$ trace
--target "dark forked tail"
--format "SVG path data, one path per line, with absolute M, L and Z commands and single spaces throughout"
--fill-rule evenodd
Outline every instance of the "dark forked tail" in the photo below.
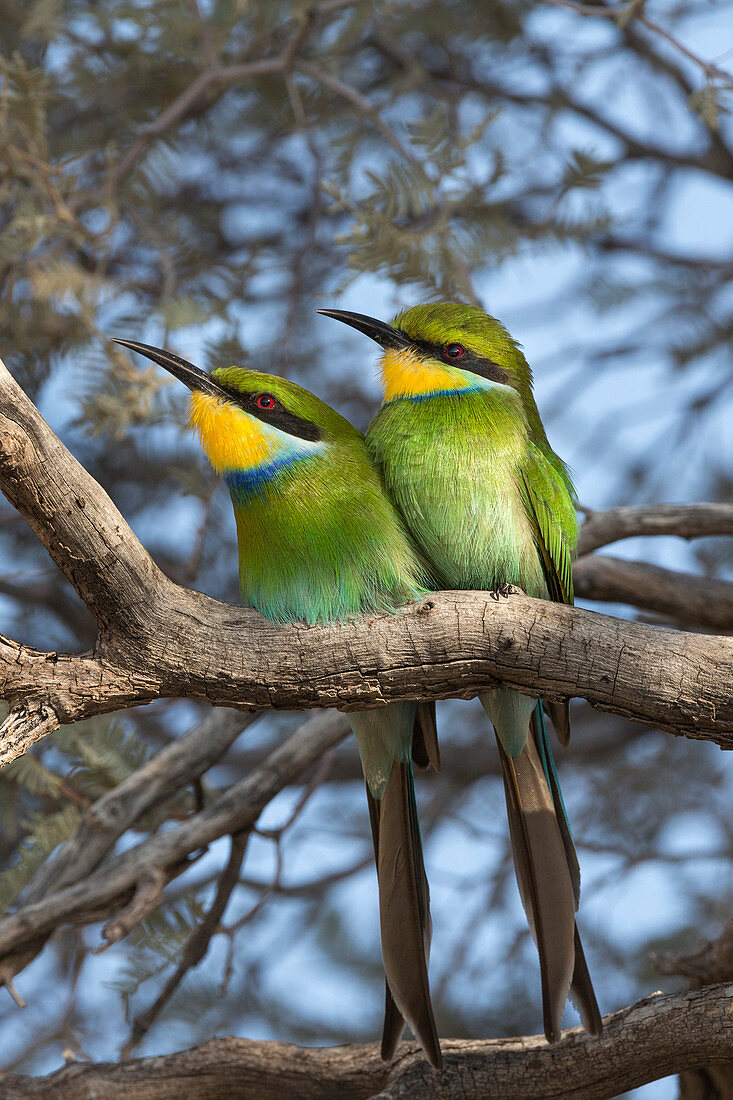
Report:
M 428 883 L 424 868 L 413 780 L 412 763 L 408 761 L 395 761 L 383 798 L 378 800 L 367 790 L 378 877 L 382 952 L 386 976 L 386 1006 L 381 1055 L 387 1061 L 393 1057 L 407 1020 L 433 1067 L 442 1068 L 442 1057 L 431 1004 L 427 971 L 431 934 Z

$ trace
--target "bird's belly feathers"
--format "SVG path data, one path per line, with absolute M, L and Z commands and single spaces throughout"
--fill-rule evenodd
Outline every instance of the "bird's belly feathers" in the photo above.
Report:
M 403 408 L 408 402 L 399 402 L 402 414 L 369 439 L 389 490 L 419 546 L 437 573 L 439 583 L 448 587 L 492 590 L 502 584 L 516 584 L 532 596 L 547 597 L 547 590 L 533 532 L 519 488 L 523 441 L 519 433 L 500 436 L 481 422 L 466 422 L 453 402 L 448 415 L 425 422 L 424 407 Z

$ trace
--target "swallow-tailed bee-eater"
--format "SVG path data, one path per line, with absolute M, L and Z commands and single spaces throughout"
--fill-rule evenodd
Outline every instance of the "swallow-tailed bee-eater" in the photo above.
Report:
M 502 325 L 479 308 L 454 302 L 408 308 L 388 324 L 365 315 L 338 310 L 319 311 L 359 330 L 380 344 L 384 400 L 366 435 L 386 488 L 441 588 L 501 591 L 516 585 L 533 597 L 573 603 L 572 562 L 578 535 L 571 480 L 566 466 L 551 449 L 533 395 L 531 370 L 521 350 Z M 547 735 L 541 699 L 499 685 L 479 697 L 494 727 L 502 769 L 513 857 L 521 898 L 539 954 L 545 1035 L 551 1043 L 560 1039 L 563 1010 L 570 994 L 589 1033 L 600 1034 L 602 1023 L 575 920 L 579 899 L 579 869 Z M 567 705 L 544 703 L 561 741 L 567 743 L 569 732 Z
M 189 425 L 197 432 L 208 460 L 229 487 L 238 535 L 241 600 L 275 622 L 335 623 L 370 612 L 388 612 L 426 593 L 427 574 L 395 509 L 386 496 L 362 435 L 351 424 L 310 392 L 285 379 L 239 367 L 217 368 L 210 375 L 170 352 L 127 340 L 116 341 L 164 367 L 190 389 Z M 443 1064 L 430 998 L 427 969 L 431 931 L 428 885 L 424 867 L 411 762 L 439 767 L 433 703 L 404 702 L 348 715 L 359 748 L 366 784 L 378 877 L 381 938 L 387 988 L 382 1054 L 387 1061 L 393 1056 L 407 1020 L 434 1067 Z

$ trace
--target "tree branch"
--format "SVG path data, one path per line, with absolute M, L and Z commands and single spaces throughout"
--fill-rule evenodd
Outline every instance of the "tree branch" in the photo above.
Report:
M 150 810 L 171 797 L 206 771 L 220 759 L 234 741 L 256 719 L 257 715 L 244 715 L 229 711 L 221 711 L 212 714 L 165 748 L 92 805 L 73 834 L 59 847 L 53 856 L 34 878 L 25 900 L 36 901 L 63 887 L 90 875 L 112 851 L 118 839 Z
M 150 893 L 150 884 L 160 883 L 184 871 L 190 858 L 222 836 L 243 833 L 252 829 L 265 806 L 283 789 L 298 780 L 327 750 L 340 742 L 348 733 L 348 725 L 340 714 L 330 712 L 313 716 L 295 731 L 287 741 L 272 752 L 260 767 L 228 789 L 206 809 L 186 819 L 177 826 L 158 833 L 109 860 L 93 873 L 79 878 L 37 901 L 23 905 L 14 913 L 0 919 L 0 958 L 14 975 L 31 959 L 22 957 L 28 951 L 35 955 L 47 936 L 63 923 L 89 923 L 112 917 L 133 900 L 143 901 Z
M 113 168 L 110 180 L 112 188 L 117 187 L 132 171 L 155 139 L 169 132 L 186 119 L 200 103 L 213 95 L 217 97 L 232 86 L 256 77 L 278 75 L 285 75 L 291 71 L 296 54 L 310 26 L 309 18 L 301 20 L 301 26 L 276 57 L 264 58 L 222 67 L 210 56 L 208 66 L 174 99 L 131 145 Z
M 185 831 L 169 830 L 173 847 L 161 849 L 155 836 L 139 843 L 131 864 L 115 860 L 111 887 L 105 868 L 96 870 L 112 850 L 115 838 L 132 825 L 149 806 L 145 804 L 145 789 L 151 789 L 150 803 L 161 798 L 166 765 L 171 767 L 170 783 L 179 787 L 186 779 L 181 763 L 188 752 L 191 756 L 191 775 L 200 770 L 203 735 L 217 719 L 237 720 L 235 715 L 219 714 L 192 730 L 181 741 L 162 750 L 154 759 L 91 807 L 77 830 L 32 883 L 19 910 L 0 921 L 0 982 L 13 992 L 12 981 L 41 951 L 54 924 L 54 914 L 62 913 L 59 919 L 81 925 L 113 918 L 152 869 L 169 877 L 187 867 L 186 860 L 245 821 L 244 836 L 257 814 L 252 802 L 253 791 L 258 797 L 263 783 L 269 786 L 268 800 L 282 789 L 281 775 L 286 771 L 291 781 L 303 784 L 311 777 L 294 811 L 295 815 L 319 778 L 312 771 L 329 748 L 349 735 L 347 719 L 331 711 L 313 716 L 275 753 L 248 755 L 240 765 L 249 778 L 221 796 L 207 809 L 185 819 Z M 476 755 L 463 749 L 444 760 L 446 777 L 459 787 L 479 775 L 498 774 L 485 737 Z M 300 894 L 325 885 L 328 878 L 291 887 L 249 880 L 251 888 L 286 894 Z M 615 735 L 583 746 L 586 764 L 607 755 L 611 739 L 617 747 L 621 738 L 616 730 Z M 348 759 L 348 771 L 342 770 L 341 780 L 363 781 L 356 750 L 351 742 L 340 756 Z M 210 756 L 207 766 L 220 756 L 224 732 L 211 731 L 211 740 L 219 740 L 219 752 Z M 299 764 L 290 762 L 294 755 L 304 766 L 298 773 Z M 333 880 L 344 877 L 344 871 L 338 871 Z M 196 932 L 192 942 L 199 943 Z
M 573 573 L 576 596 L 592 600 L 624 603 L 668 616 L 685 625 L 693 624 L 717 631 L 733 631 L 733 584 L 727 581 L 666 569 L 646 563 L 630 561 L 609 556 L 593 554 L 585 557 L 575 563 Z
M 323 706 L 362 710 L 409 698 L 471 697 L 499 682 L 553 699 L 580 696 L 600 708 L 673 732 L 733 746 L 733 701 L 728 690 L 733 644 L 732 639 L 669 631 L 519 595 L 497 600 L 487 593 L 441 592 L 392 616 L 376 616 L 337 626 L 274 626 L 252 610 L 230 607 L 164 580 L 147 609 L 131 608 L 137 622 L 125 622 L 108 636 L 106 648 L 114 660 L 41 653 L 6 641 L 0 649 L 0 684 L 16 715 L 22 707 L 31 715 L 45 705 L 66 722 L 167 696 L 195 698 L 230 707 L 294 709 Z M 8 762 L 38 739 L 33 726 L 2 747 L 2 758 Z M 125 604 L 117 611 L 127 618 Z
M 616 541 L 639 536 L 672 535 L 686 539 L 722 535 L 733 535 L 733 503 L 699 503 L 695 504 L 669 504 L 620 507 L 601 512 L 590 512 L 581 528 L 578 546 L 579 557 Z
M 709 81 L 715 79 L 728 88 L 733 88 L 733 74 L 702 58 L 665 28 L 650 19 L 644 14 L 643 5 L 630 3 L 594 5 L 579 3 L 574 0 L 543 0 L 549 5 L 568 9 L 583 16 L 615 20 L 621 20 L 620 26 L 626 26 L 632 19 L 641 24 L 654 34 L 664 39 L 689 60 L 699 67 Z
M 438 1074 L 428 1064 L 414 1042 L 401 1044 L 399 1057 L 389 1066 L 382 1062 L 374 1044 L 305 1049 L 290 1044 L 221 1037 L 184 1052 L 117 1063 L 70 1065 L 43 1079 L 10 1074 L 0 1075 L 4 1099 L 87 1100 L 104 1095 L 133 1096 L 138 1100 L 235 1100 L 279 1098 L 284 1095 L 331 1100 L 348 1095 L 352 1100 L 397 1100 L 416 1096 L 446 1100 L 513 1100 L 520 1095 L 524 1100 L 606 1100 L 651 1081 L 703 1064 L 714 1065 L 733 1059 L 733 1018 L 730 1012 L 733 983 L 672 995 L 654 994 L 604 1019 L 604 1036 L 598 1040 L 575 1028 L 553 1047 L 540 1037 L 485 1041 L 443 1040 L 445 1069 Z
M 246 850 L 250 833 L 246 831 L 232 836 L 229 861 L 220 878 L 215 897 L 202 922 L 192 934 L 183 949 L 180 961 L 151 1006 L 134 1018 L 130 1035 L 123 1048 L 122 1057 L 128 1057 L 131 1050 L 141 1042 L 190 969 L 197 966 L 206 955 L 211 940 L 218 928 L 232 893 L 238 884 L 240 871 Z
M 660 972 L 682 975 L 689 979 L 691 988 L 698 989 L 722 982 L 733 981 L 733 918 L 727 922 L 720 936 L 714 941 L 704 941 L 695 952 L 685 955 L 651 956 L 652 960 Z M 679 1085 L 679 1097 L 688 1100 L 730 1100 L 733 1096 L 733 1058 L 726 1063 L 711 1065 L 702 1064 L 696 1067 L 691 1067 L 681 1074 Z
M 322 67 L 299 61 L 296 70 L 309 77 L 351 105 L 361 114 L 372 122 L 382 135 L 387 143 L 403 160 L 414 165 L 418 164 L 417 159 L 385 121 L 375 104 L 355 88 L 332 74 Z
M 693 953 L 669 955 L 653 955 L 652 960 L 660 973 L 681 975 L 689 979 L 693 988 L 701 988 L 710 984 L 733 981 L 733 917 L 727 923 L 720 936 L 714 941 L 704 940 Z
M 228 710 L 214 713 L 164 749 L 92 805 L 73 834 L 62 844 L 34 878 L 24 897 L 25 904 L 33 904 L 66 887 L 87 879 L 113 850 L 117 840 L 149 811 L 195 780 L 222 756 L 241 732 L 256 719 L 257 714 L 244 716 Z M 12 990 L 13 978 L 28 965 L 44 947 L 47 937 L 33 935 L 29 946 L 0 960 L 0 984 Z
M 364 709 L 407 698 L 470 697 L 498 682 L 555 699 L 579 695 L 598 707 L 674 732 L 733 746 L 733 702 L 729 688 L 733 640 L 658 629 L 520 595 L 500 599 L 474 592 L 441 592 L 392 616 L 377 615 L 336 626 L 273 625 L 251 609 L 235 608 L 176 585 L 159 570 L 103 490 L 63 446 L 4 367 L 0 379 L 0 487 L 33 528 L 94 615 L 100 632 L 94 653 L 77 656 L 42 653 L 6 639 L 0 639 L 0 689 L 11 705 L 11 715 L 0 731 L 0 762 L 11 760 L 57 724 L 149 701 L 160 696 L 195 698 L 240 709 L 325 707 Z

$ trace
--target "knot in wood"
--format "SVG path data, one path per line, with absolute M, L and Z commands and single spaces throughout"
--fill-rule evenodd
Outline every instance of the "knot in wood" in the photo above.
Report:
M 7 418 L 3 418 L 0 430 L 0 465 L 11 467 L 20 465 L 24 458 L 28 447 L 27 437 L 20 427 Z

